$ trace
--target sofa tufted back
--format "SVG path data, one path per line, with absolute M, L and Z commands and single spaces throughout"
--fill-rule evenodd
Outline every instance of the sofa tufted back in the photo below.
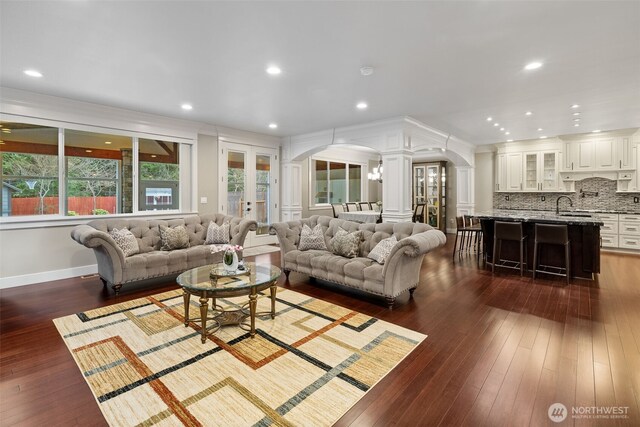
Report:
M 161 246 L 159 226 L 164 225 L 170 227 L 175 227 L 180 225 L 184 225 L 189 236 L 190 246 L 203 245 L 206 238 L 207 229 L 211 220 L 220 226 L 225 222 L 229 222 L 230 226 L 231 244 L 238 244 L 233 239 L 239 233 L 241 218 L 217 213 L 213 214 L 193 215 L 182 218 L 165 220 L 155 219 L 115 218 L 91 220 L 87 225 L 104 232 L 109 232 L 115 228 L 119 229 L 126 228 L 131 231 L 138 241 L 140 253 L 144 253 L 159 250 Z
M 422 223 L 413 223 L 409 222 L 397 223 L 362 224 L 350 221 L 338 219 L 326 216 L 321 216 L 315 215 L 308 218 L 297 221 L 291 221 L 286 223 L 288 226 L 286 238 L 292 244 L 286 248 L 282 248 L 286 251 L 297 248 L 302 227 L 305 224 L 313 229 L 319 223 L 322 227 L 327 248 L 330 248 L 330 242 L 340 227 L 349 232 L 361 230 L 363 233 L 363 240 L 360 246 L 360 256 L 366 257 L 369 253 L 380 241 L 393 235 L 399 240 L 423 232 L 434 229 L 430 226 Z

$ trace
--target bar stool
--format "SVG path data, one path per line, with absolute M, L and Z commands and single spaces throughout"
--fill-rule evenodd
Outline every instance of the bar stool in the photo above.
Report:
M 523 276 L 524 270 L 524 266 L 526 263 L 526 247 L 525 243 L 526 237 L 523 232 L 522 222 L 511 222 L 495 221 L 494 230 L 494 238 L 492 262 L 492 274 L 495 270 L 496 263 L 504 262 L 499 267 L 516 269 L 520 268 L 520 275 Z M 518 262 L 500 259 L 502 241 L 515 241 L 519 243 L 520 254 Z M 506 262 L 515 262 L 514 266 L 505 265 Z
M 568 237 L 568 229 L 567 225 L 539 224 L 535 223 L 535 230 L 534 258 L 533 263 L 533 278 L 536 279 L 536 273 L 540 272 L 560 276 L 566 276 L 567 286 L 570 282 L 570 241 Z M 556 245 L 564 246 L 565 254 L 565 268 L 538 264 L 539 245 L 543 244 Z M 540 270 L 539 267 L 555 270 L 558 271 Z

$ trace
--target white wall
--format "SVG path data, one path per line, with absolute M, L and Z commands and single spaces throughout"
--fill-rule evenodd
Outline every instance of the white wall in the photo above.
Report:
M 213 213 L 217 212 L 218 200 L 218 187 L 219 183 L 218 174 L 218 140 L 217 136 L 206 135 L 198 134 L 198 174 L 197 181 L 198 185 L 197 194 L 197 204 L 199 213 Z M 207 203 L 201 203 L 201 197 L 207 197 Z
M 495 188 L 494 157 L 494 153 L 490 152 L 485 152 L 483 153 L 476 153 L 475 158 L 475 207 L 476 211 L 482 211 L 491 210 L 493 206 L 493 189 Z

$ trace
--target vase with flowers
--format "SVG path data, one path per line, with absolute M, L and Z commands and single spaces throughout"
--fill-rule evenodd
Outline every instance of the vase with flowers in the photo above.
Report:
M 211 252 L 214 253 L 224 251 L 223 254 L 222 261 L 224 268 L 227 272 L 234 272 L 238 270 L 239 261 L 238 254 L 239 251 L 243 250 L 243 247 L 239 245 L 223 245 L 219 246 L 213 245 L 211 247 Z

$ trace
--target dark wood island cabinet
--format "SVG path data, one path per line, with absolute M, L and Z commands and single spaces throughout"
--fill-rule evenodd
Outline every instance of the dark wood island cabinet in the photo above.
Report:
M 555 224 L 567 224 L 571 248 L 570 252 L 571 272 L 571 277 L 592 279 L 594 274 L 600 273 L 600 226 L 604 225 L 597 214 L 574 212 L 563 212 L 559 214 L 547 211 L 501 210 L 494 210 L 476 213 L 475 217 L 480 219 L 483 233 L 484 251 L 488 263 L 493 263 L 492 259 L 495 221 L 510 221 L 523 223 L 523 232 L 526 237 L 526 259 L 528 272 L 533 270 L 533 261 L 536 223 Z M 540 264 L 560 267 L 564 266 L 564 248 L 560 246 L 545 245 L 539 253 Z M 517 243 L 507 241 L 502 243 L 501 258 L 515 261 L 519 260 L 519 248 Z

